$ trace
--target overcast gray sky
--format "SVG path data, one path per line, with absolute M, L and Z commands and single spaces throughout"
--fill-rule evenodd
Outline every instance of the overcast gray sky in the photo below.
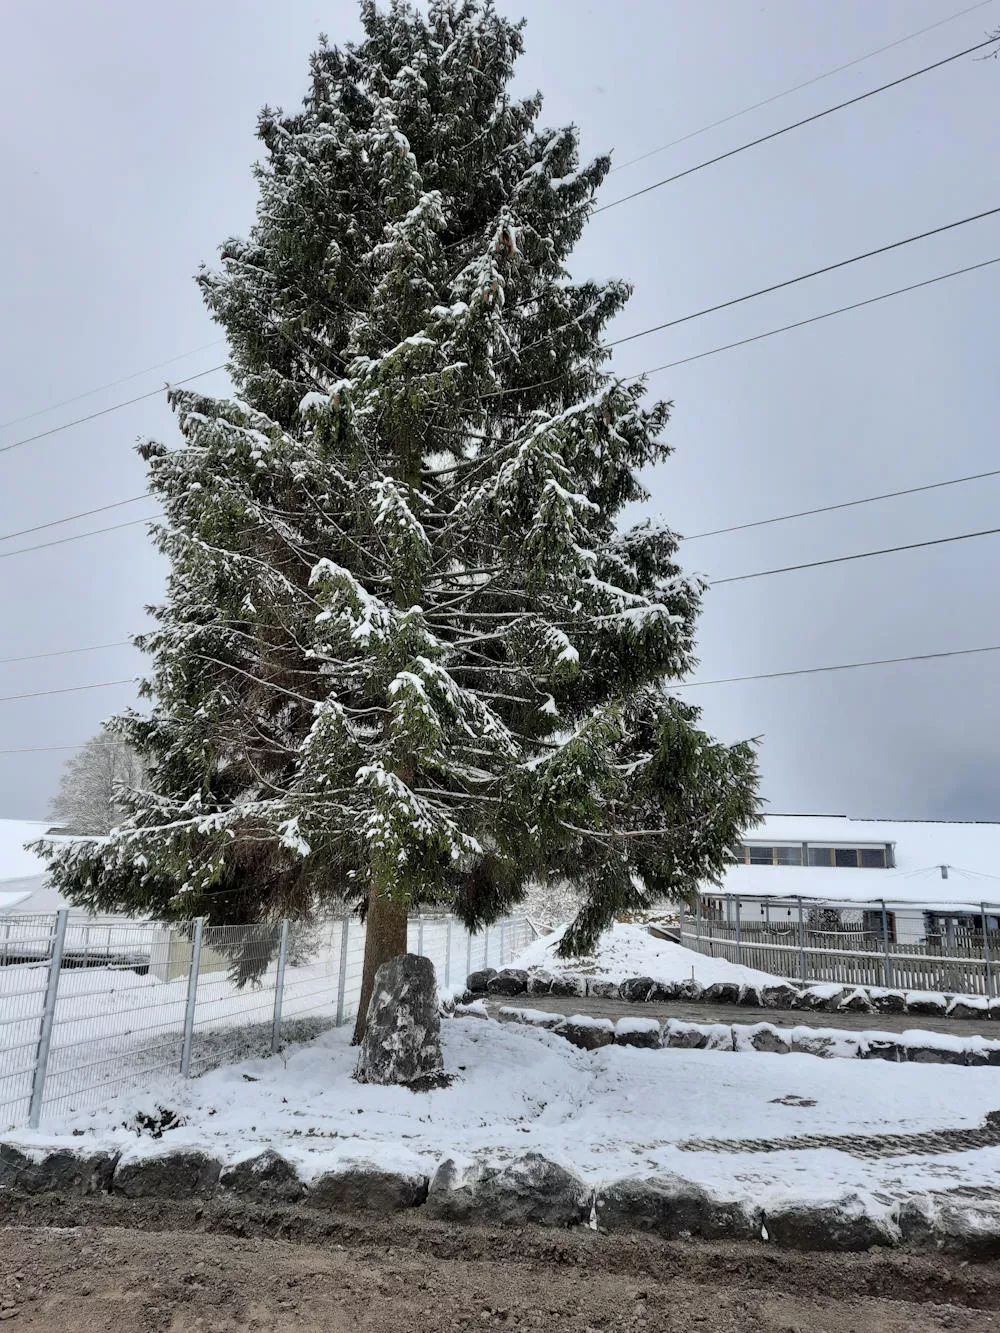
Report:
M 44 0 L 7 8 L 0 64 L 7 113 L 0 121 L 2 317 L 0 324 L 0 422 L 7 422 L 183 353 L 176 364 L 0 430 L 2 446 L 225 360 L 190 275 L 252 220 L 255 112 L 263 102 L 294 107 L 305 93 L 307 56 L 320 30 L 336 42 L 357 35 L 356 6 L 348 0 L 178 0 L 158 8 L 122 0 Z M 996 467 L 1000 383 L 995 364 L 999 266 L 654 376 L 650 388 L 674 400 L 673 459 L 650 476 L 651 510 L 688 534 Z M 628 333 L 997 205 L 998 63 L 968 58 L 595 218 L 576 254 L 575 275 L 627 276 L 637 293 L 615 332 Z M 612 148 L 621 162 L 957 12 L 962 0 L 626 0 L 501 0 L 500 9 L 529 19 L 519 86 L 544 90 L 546 123 L 578 122 L 588 153 Z M 913 817 L 998 818 L 999 654 L 693 690 L 709 727 L 727 739 L 761 735 L 764 791 L 775 809 Z M 708 593 L 700 634 L 702 679 L 1000 643 L 996 602 L 1000 537 L 989 538 L 720 587 Z M 162 585 L 163 566 L 139 526 L 0 560 L 0 659 L 115 641 L 138 629 Z M 683 548 L 687 565 L 719 577 L 999 525 L 1000 478 L 697 542 Z M 137 436 L 175 437 L 160 396 L 0 455 L 0 535 L 142 493 L 145 476 L 132 447 Z M 992 218 L 623 347 L 622 372 L 659 365 L 1000 253 L 1000 220 Z M 1000 24 L 1000 0 L 608 178 L 603 198 L 613 198 L 974 43 Z M 129 685 L 0 703 L 0 749 L 79 743 L 134 694 Z M 130 648 L 0 665 L 0 696 L 134 676 L 140 661 Z M 43 817 L 65 753 L 0 754 L 0 817 Z M 0 543 L 0 558 L 13 549 L 151 513 L 149 502 Z M 220 372 L 201 383 L 224 392 Z

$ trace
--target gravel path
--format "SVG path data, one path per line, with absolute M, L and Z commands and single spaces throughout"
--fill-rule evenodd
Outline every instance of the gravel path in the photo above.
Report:
M 500 1329 L 554 1333 L 883 1333 L 995 1333 L 1000 1327 L 1000 1274 L 996 1265 L 962 1265 L 944 1257 L 881 1253 L 822 1256 L 726 1244 L 678 1243 L 576 1232 L 460 1230 L 425 1224 L 409 1217 L 361 1225 L 327 1219 L 325 1235 L 292 1240 L 254 1233 L 254 1223 L 168 1208 L 143 1219 L 134 1208 L 109 1216 L 36 1203 L 1 1235 L 4 1258 L 0 1274 L 0 1319 L 16 1333 L 233 1333 L 245 1330 L 297 1330 L 301 1333 L 435 1333 L 439 1330 Z
M 952 1019 L 910 1014 L 878 1014 L 832 1013 L 803 1010 L 779 1010 L 728 1004 L 670 1002 L 660 1003 L 632 1003 L 588 997 L 583 998 L 542 995 L 519 995 L 512 997 L 487 999 L 488 1008 L 494 1013 L 502 1006 L 528 1008 L 571 1015 L 581 1013 L 614 1019 L 627 1016 L 650 1017 L 663 1021 L 671 1017 L 694 1023 L 752 1024 L 765 1021 L 779 1027 L 807 1026 L 862 1031 L 900 1032 L 912 1029 L 963 1036 L 977 1035 L 1000 1038 L 1000 1023 L 988 1020 Z

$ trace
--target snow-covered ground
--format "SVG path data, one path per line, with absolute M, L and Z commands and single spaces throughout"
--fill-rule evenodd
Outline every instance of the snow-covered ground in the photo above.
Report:
M 1000 1070 L 821 1059 L 809 1056 L 674 1050 L 648 1051 L 615 1046 L 582 1053 L 551 1033 L 467 1018 L 443 1023 L 446 1068 L 456 1076 L 452 1086 L 428 1093 L 360 1085 L 351 1076 L 356 1057 L 346 1030 L 332 1030 L 278 1058 L 261 1059 L 206 1074 L 194 1082 L 163 1078 L 144 1093 L 120 1096 L 98 1109 L 65 1113 L 41 1134 L 18 1133 L 13 1142 L 43 1144 L 72 1133 L 75 1147 L 101 1142 L 134 1147 L 197 1144 L 224 1158 L 237 1159 L 273 1146 L 294 1161 L 305 1179 L 356 1160 L 430 1172 L 444 1156 L 507 1155 L 530 1148 L 574 1168 L 590 1182 L 671 1172 L 732 1197 L 735 1193 L 769 1205 L 791 1198 L 833 1198 L 849 1190 L 889 1197 L 968 1184 L 1000 1187 L 1000 1148 L 921 1155 L 915 1152 L 868 1160 L 830 1146 L 784 1146 L 772 1151 L 686 1149 L 688 1139 L 784 1139 L 805 1135 L 845 1135 L 854 1146 L 864 1135 L 975 1127 L 1000 1104 Z M 140 1110 L 155 1115 L 159 1106 L 180 1114 L 186 1123 L 157 1141 L 141 1140 L 127 1127 Z
M 733 981 L 740 984 L 768 984 L 785 980 L 757 970 L 702 955 L 651 935 L 644 926 L 618 923 L 603 933 L 593 954 L 569 959 L 561 959 L 554 953 L 566 927 L 536 940 L 519 954 L 510 965 L 519 968 L 541 968 L 554 973 L 576 973 L 619 982 L 631 977 L 650 977 L 657 981 L 676 982 L 694 977 L 703 987 L 719 981 Z

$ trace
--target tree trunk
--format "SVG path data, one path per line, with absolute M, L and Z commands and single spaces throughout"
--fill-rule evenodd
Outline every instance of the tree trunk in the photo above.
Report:
M 352 1044 L 359 1044 L 364 1034 L 368 1009 L 377 970 L 382 964 L 407 951 L 407 926 L 408 914 L 406 904 L 396 902 L 373 888 L 370 894 L 366 919 L 366 937 L 360 998 Z

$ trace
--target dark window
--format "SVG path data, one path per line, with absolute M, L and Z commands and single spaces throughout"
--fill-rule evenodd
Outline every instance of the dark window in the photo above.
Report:
M 771 847 L 758 846 L 750 845 L 748 849 L 749 853 L 749 864 L 754 865 L 773 864 L 774 860 L 774 849 Z
M 836 848 L 834 854 L 834 864 L 838 867 L 858 867 L 858 853 L 857 849 Z
M 866 848 L 860 850 L 860 863 L 862 868 L 886 868 L 886 853 L 884 848 L 878 848 L 870 849 Z
M 776 863 L 780 865 L 793 865 L 797 866 L 802 864 L 802 850 L 800 845 L 798 846 L 780 846 L 775 848 L 776 858 Z
M 810 846 L 808 850 L 809 854 L 809 864 L 813 866 L 829 866 L 833 864 L 833 849 L 828 847 L 818 847 Z

